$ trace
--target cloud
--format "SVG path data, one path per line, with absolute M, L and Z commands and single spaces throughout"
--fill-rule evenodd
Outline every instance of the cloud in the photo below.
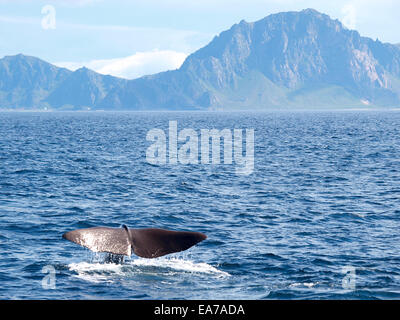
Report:
M 356 9 L 354 5 L 350 3 L 347 4 L 343 6 L 341 11 L 343 15 L 342 22 L 347 28 L 352 29 L 356 29 Z
M 170 50 L 153 50 L 155 51 L 143 52 L 138 52 L 133 55 L 127 57 L 110 59 L 93 60 L 86 62 L 56 62 L 55 65 L 66 68 L 71 70 L 75 70 L 84 66 L 97 72 L 102 74 L 115 76 L 130 79 L 134 79 L 142 76 L 179 68 L 182 64 L 187 56 L 187 54 Z

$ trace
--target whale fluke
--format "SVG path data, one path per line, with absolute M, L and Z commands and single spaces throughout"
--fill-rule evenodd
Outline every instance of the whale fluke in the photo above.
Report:
M 65 233 L 61 236 L 65 239 L 71 241 L 89 249 L 95 252 L 108 252 L 113 254 L 130 256 L 132 252 L 131 248 L 131 244 L 128 237 L 125 229 L 121 228 L 97 227 L 92 227 L 94 228 L 79 229 Z
M 155 258 L 169 254 L 186 250 L 207 238 L 205 234 L 199 232 L 179 231 L 173 231 L 169 230 L 152 228 L 142 229 L 129 229 L 125 226 L 122 228 L 96 227 L 76 230 L 64 233 L 62 237 L 87 248 L 95 252 L 107 252 L 113 254 L 130 256 L 132 252 L 138 256 L 146 258 Z
M 133 245 L 133 252 L 140 257 L 149 258 L 155 258 L 172 253 L 186 250 L 198 243 L 206 239 L 206 235 L 198 232 L 174 231 L 150 228 L 151 229 L 129 229 Z

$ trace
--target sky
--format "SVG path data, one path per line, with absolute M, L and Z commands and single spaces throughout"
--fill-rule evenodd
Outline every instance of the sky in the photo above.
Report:
M 362 35 L 385 42 L 400 43 L 400 0 L 339 0 L 335 1 L 321 0 L 204 0 L 95 0 L 0 0 L 0 57 L 21 53 L 38 57 L 53 64 L 75 70 L 80 67 L 85 66 L 101 73 L 131 79 L 144 75 L 178 68 L 189 54 L 206 45 L 216 35 L 244 19 L 248 22 L 253 22 L 273 13 L 285 11 L 297 11 L 308 8 L 313 8 L 341 21 L 350 29 L 355 29 Z

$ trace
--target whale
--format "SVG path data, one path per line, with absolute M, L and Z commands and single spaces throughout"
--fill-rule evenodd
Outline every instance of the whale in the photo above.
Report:
M 123 224 L 121 228 L 103 227 L 95 227 L 73 230 L 63 234 L 62 238 L 87 248 L 94 252 L 104 252 L 110 254 L 109 259 L 112 261 L 120 262 L 124 256 L 131 256 L 133 252 L 137 256 L 144 258 L 157 258 L 169 254 L 179 252 L 186 250 L 207 238 L 205 234 L 199 232 L 185 231 L 177 231 L 154 228 L 135 229 L 129 228 Z

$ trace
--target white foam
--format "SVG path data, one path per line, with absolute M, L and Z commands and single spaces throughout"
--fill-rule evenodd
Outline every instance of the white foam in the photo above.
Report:
M 127 277 L 131 277 L 138 274 L 168 274 L 180 272 L 184 272 L 196 274 L 207 274 L 222 277 L 230 276 L 229 273 L 220 270 L 206 263 L 196 263 L 192 261 L 176 258 L 143 259 L 139 258 L 120 264 L 91 262 L 84 262 L 72 263 L 68 265 L 69 269 L 77 273 L 77 277 L 94 282 L 111 281 L 116 277 L 120 278 Z M 149 272 L 149 267 L 152 270 Z
M 289 285 L 289 287 L 302 287 L 313 288 L 316 284 L 317 286 L 318 282 L 314 283 L 310 282 L 310 283 L 305 282 L 303 283 L 294 283 Z
M 120 265 L 114 264 L 98 263 L 80 262 L 78 263 L 72 263 L 68 265 L 70 270 L 77 273 L 77 277 L 88 281 L 95 282 L 102 282 L 107 281 L 111 282 L 115 276 L 124 276 L 124 273 Z
M 89 272 L 93 272 L 98 273 L 98 272 L 105 273 L 111 273 L 119 274 L 121 271 L 121 265 L 116 264 L 100 263 L 78 262 L 80 263 L 73 263 L 69 264 L 69 268 L 71 271 L 75 271 L 79 273 Z
M 158 259 L 136 259 L 131 261 L 130 265 L 141 266 L 146 266 L 146 267 L 150 266 L 162 268 L 167 268 L 178 271 L 182 271 L 196 273 L 201 273 L 214 274 L 224 276 L 229 276 L 229 273 L 221 271 L 214 267 L 206 263 L 196 263 L 192 261 L 176 258 L 162 258 Z

